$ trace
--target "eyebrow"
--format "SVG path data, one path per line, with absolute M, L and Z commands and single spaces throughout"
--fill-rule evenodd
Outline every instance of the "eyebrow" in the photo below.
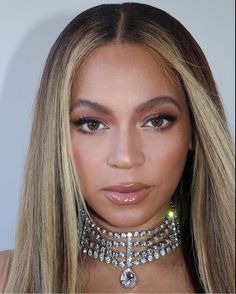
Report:
M 181 112 L 181 108 L 180 106 L 176 100 L 170 96 L 158 96 L 160 97 L 155 97 L 148 100 L 139 105 L 135 108 L 135 112 L 137 113 L 141 113 L 150 109 L 156 106 L 164 104 L 174 104 Z M 89 100 L 85 99 L 79 99 L 74 102 L 70 108 L 70 113 L 74 108 L 79 107 L 86 106 L 91 108 L 98 112 L 108 115 L 113 115 L 113 111 L 108 108 L 107 107 L 96 102 L 93 102 Z

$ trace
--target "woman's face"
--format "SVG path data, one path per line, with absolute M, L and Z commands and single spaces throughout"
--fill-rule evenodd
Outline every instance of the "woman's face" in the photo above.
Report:
M 188 151 L 191 146 L 191 125 L 188 108 L 182 89 L 166 75 L 160 62 L 141 46 L 128 44 L 109 44 L 96 50 L 86 59 L 77 75 L 73 85 L 70 116 L 73 153 L 84 196 L 86 201 L 96 218 L 111 226 L 126 228 L 142 226 L 154 222 L 163 218 L 172 196 L 182 175 Z M 110 193 L 102 190 L 110 186 L 131 183 L 140 183 L 151 187 L 145 193 L 135 196 L 135 192 L 129 194 Z

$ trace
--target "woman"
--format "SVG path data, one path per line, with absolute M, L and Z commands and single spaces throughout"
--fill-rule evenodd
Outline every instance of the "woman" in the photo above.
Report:
M 147 5 L 135 3 L 98 5 L 78 15 L 63 31 L 51 49 L 45 68 L 37 98 L 29 152 L 26 168 L 16 246 L 14 253 L 1 255 L 2 269 L 5 273 L 2 282 L 5 292 L 138 292 L 195 292 L 234 293 L 234 227 L 233 146 L 222 105 L 208 64 L 201 50 L 190 34 L 179 22 L 162 10 Z

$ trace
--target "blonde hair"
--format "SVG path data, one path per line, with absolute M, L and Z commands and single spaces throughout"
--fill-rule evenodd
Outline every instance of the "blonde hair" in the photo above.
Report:
M 196 290 L 215 293 L 234 293 L 234 157 L 232 141 L 223 109 L 209 66 L 200 48 L 190 34 L 178 21 L 162 10 L 148 5 L 135 3 L 124 3 L 122 4 L 104 4 L 89 9 L 80 14 L 65 28 L 52 47 L 46 63 L 37 97 L 29 149 L 25 172 L 15 250 L 5 292 L 76 292 L 81 287 L 78 276 L 78 271 L 81 259 L 78 250 L 78 228 L 80 224 L 78 209 L 85 206 L 73 157 L 71 145 L 69 115 L 72 83 L 76 73 L 87 56 L 97 48 L 112 43 L 128 43 L 143 46 L 153 55 L 163 60 L 169 72 L 173 73 L 185 90 L 192 119 L 194 151 L 189 155 L 183 175 L 175 195 L 177 204 L 182 214 L 181 221 L 183 228 L 183 245 L 188 263 L 193 265 L 189 269 Z

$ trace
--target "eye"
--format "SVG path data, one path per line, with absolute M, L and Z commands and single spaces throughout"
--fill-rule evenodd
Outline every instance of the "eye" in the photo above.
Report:
M 171 115 L 164 114 L 160 114 L 153 117 L 148 120 L 145 125 L 148 127 L 150 127 L 156 129 L 158 131 L 162 131 L 169 127 L 177 118 L 175 116 Z
M 72 122 L 78 129 L 81 132 L 85 134 L 90 135 L 99 130 L 107 129 L 107 127 L 98 127 L 102 125 L 104 126 L 105 124 L 99 120 L 93 118 L 85 117 L 84 117 Z M 175 116 L 171 115 L 164 114 L 160 114 L 150 118 L 145 124 L 145 126 L 149 128 L 153 128 L 157 131 L 163 131 L 169 127 L 177 118 Z
M 80 131 L 83 133 L 87 134 L 91 134 L 95 131 L 100 130 L 105 128 L 99 128 L 99 126 L 103 124 L 104 125 L 101 121 L 92 118 L 84 117 L 72 122 L 78 129 Z

